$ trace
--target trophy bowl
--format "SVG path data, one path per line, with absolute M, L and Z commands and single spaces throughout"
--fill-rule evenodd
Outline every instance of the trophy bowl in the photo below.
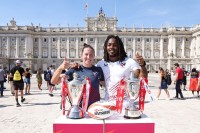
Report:
M 76 73 L 74 73 L 73 76 L 73 80 L 69 82 L 68 83 L 68 96 L 72 104 L 72 105 L 69 109 L 68 114 L 67 112 L 67 117 L 73 119 L 78 119 L 83 118 L 85 114 L 84 113 L 83 109 L 79 106 L 83 93 L 83 87 L 85 83 L 85 79 L 82 79 L 78 78 L 78 74 Z
M 130 77 L 127 81 L 126 79 L 127 85 L 127 87 L 125 87 L 125 91 L 127 95 L 129 103 L 128 107 L 125 108 L 125 113 L 124 117 L 128 119 L 136 119 L 141 118 L 141 111 L 137 109 L 137 108 L 134 103 L 134 101 L 138 98 L 139 94 L 139 87 L 140 89 L 139 80 L 139 74 L 140 70 L 138 69 L 133 69 L 130 71 L 131 75 L 130 73 Z

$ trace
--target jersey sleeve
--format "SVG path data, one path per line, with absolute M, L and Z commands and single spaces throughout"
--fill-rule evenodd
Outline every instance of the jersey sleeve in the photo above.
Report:
M 69 70 L 65 72 L 65 76 L 66 75 L 68 81 L 74 80 L 73 79 L 73 77 L 74 69 L 69 69 Z
M 105 81 L 103 71 L 101 68 L 102 67 L 97 67 L 99 71 L 100 81 Z

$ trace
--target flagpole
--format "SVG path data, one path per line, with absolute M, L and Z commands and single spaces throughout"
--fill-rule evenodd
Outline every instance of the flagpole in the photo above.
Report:
M 116 18 L 116 0 L 115 1 L 115 6 L 114 4 L 115 10 L 114 8 L 115 12 L 114 10 L 114 15 Z

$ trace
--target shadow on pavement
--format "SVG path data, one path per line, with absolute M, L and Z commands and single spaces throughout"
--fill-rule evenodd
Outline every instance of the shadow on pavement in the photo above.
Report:
M 25 106 L 33 106 L 37 105 L 41 106 L 46 105 L 50 105 L 61 104 L 59 103 L 24 103 Z
M 0 108 L 8 107 L 9 106 L 14 106 L 12 105 L 0 105 Z

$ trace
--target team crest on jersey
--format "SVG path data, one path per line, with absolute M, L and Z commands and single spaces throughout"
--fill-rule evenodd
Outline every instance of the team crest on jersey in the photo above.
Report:
M 126 62 L 119 62 L 120 66 L 123 67 L 126 65 Z
M 98 74 L 98 72 L 93 72 L 93 75 L 96 77 Z

